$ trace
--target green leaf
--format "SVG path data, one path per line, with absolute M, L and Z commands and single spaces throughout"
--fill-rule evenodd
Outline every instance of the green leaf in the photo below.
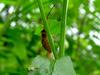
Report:
M 52 72 L 52 75 L 76 75 L 74 70 L 73 67 L 72 62 L 70 58 L 71 57 L 63 57 L 59 59 L 56 60 L 55 65 L 54 63 L 50 63 L 50 60 L 46 58 L 39 56 L 37 56 L 33 61 L 31 68 L 34 70 L 30 72 L 29 71 L 29 75 L 51 75 Z M 51 67 L 52 65 L 52 69 L 51 71 Z
M 51 34 L 59 35 L 60 33 L 60 22 L 59 22 L 56 20 L 52 19 L 48 19 L 48 22 Z
M 0 2 L 8 5 L 16 5 L 18 3 L 15 3 L 19 1 L 17 0 L 0 0 Z
M 33 69 L 34 68 L 32 72 L 29 72 L 29 75 L 48 75 L 49 73 L 49 69 L 50 61 L 46 58 L 39 56 L 38 56 L 33 60 L 32 65 Z
M 22 44 L 24 43 L 18 42 L 20 43 L 16 43 L 14 49 L 13 47 L 13 52 L 18 58 L 22 59 L 26 59 L 27 57 L 27 51 L 24 45 Z
M 94 3 L 97 11 L 100 11 L 100 0 L 95 0 L 95 2 Z
M 71 57 L 63 57 L 59 59 L 58 59 L 55 64 L 54 69 L 54 71 L 52 75 L 76 75 L 74 70 L 73 67 L 72 62 L 70 58 Z

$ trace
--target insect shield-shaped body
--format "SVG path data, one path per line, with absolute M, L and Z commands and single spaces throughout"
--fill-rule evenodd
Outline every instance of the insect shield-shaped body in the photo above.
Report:
M 41 32 L 41 34 L 42 40 L 41 38 L 42 42 L 42 46 L 46 49 L 48 53 L 48 57 L 50 57 L 51 49 L 49 44 L 48 41 L 47 33 L 46 32 L 44 28 Z

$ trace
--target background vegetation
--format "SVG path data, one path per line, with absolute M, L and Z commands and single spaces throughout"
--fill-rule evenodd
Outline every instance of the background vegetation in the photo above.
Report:
M 42 47 L 41 40 L 41 31 L 43 28 L 41 21 L 41 16 L 37 2 L 37 0 L 0 0 L 0 75 L 27 75 L 29 70 L 30 70 L 29 67 L 32 62 L 33 59 L 38 55 L 40 55 L 46 57 L 47 51 Z M 70 56 L 72 60 L 73 64 L 75 70 L 77 75 L 100 75 L 100 4 L 99 6 L 100 0 L 69 0 L 69 4 L 68 11 L 66 29 L 66 35 L 65 46 L 66 52 L 65 54 Z M 47 19 L 48 17 L 47 21 L 49 25 L 50 31 L 51 32 L 54 39 L 56 49 L 58 49 L 59 48 L 60 28 L 62 17 L 61 19 L 62 9 L 62 0 L 42 0 L 45 10 L 44 9 Z

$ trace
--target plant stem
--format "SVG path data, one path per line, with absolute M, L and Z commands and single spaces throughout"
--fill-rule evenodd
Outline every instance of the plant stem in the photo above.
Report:
M 50 46 L 55 58 L 57 58 L 57 56 L 54 44 L 53 40 L 51 36 L 51 35 L 48 24 L 46 20 L 46 18 L 43 7 L 42 2 L 41 1 L 43 0 L 37 0 L 38 4 L 38 5 L 40 9 L 41 14 L 44 26 L 45 29 L 47 33 L 48 39 Z
M 56 61 L 57 60 L 51 60 L 50 65 L 50 70 L 49 68 L 50 72 L 49 75 L 53 75 L 51 74 L 53 73 Z
M 67 15 L 68 3 L 69 0 L 63 0 L 63 5 L 62 18 L 61 25 L 61 29 L 60 42 L 60 49 L 59 56 L 61 57 L 65 55 L 64 40 L 65 42 L 65 29 L 66 25 Z

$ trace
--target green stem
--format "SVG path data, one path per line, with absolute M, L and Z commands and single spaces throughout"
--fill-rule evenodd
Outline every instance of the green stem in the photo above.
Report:
M 46 18 L 43 7 L 42 2 L 41 1 L 43 0 L 37 0 L 39 8 L 40 8 L 40 10 L 43 22 L 45 30 L 46 30 L 49 42 L 50 46 L 55 58 L 57 58 L 56 52 L 53 40 L 51 36 L 51 35 L 48 24 L 46 20 Z
M 60 55 L 59 56 L 61 57 L 65 55 L 64 40 L 65 42 L 65 29 L 66 25 L 67 15 L 68 3 L 69 0 L 63 0 L 63 7 L 62 18 L 61 25 L 61 29 L 60 42 L 60 54 L 59 52 Z
M 50 65 L 50 69 L 49 67 L 50 73 L 47 75 L 52 75 L 53 73 L 56 61 L 57 60 L 51 60 Z

